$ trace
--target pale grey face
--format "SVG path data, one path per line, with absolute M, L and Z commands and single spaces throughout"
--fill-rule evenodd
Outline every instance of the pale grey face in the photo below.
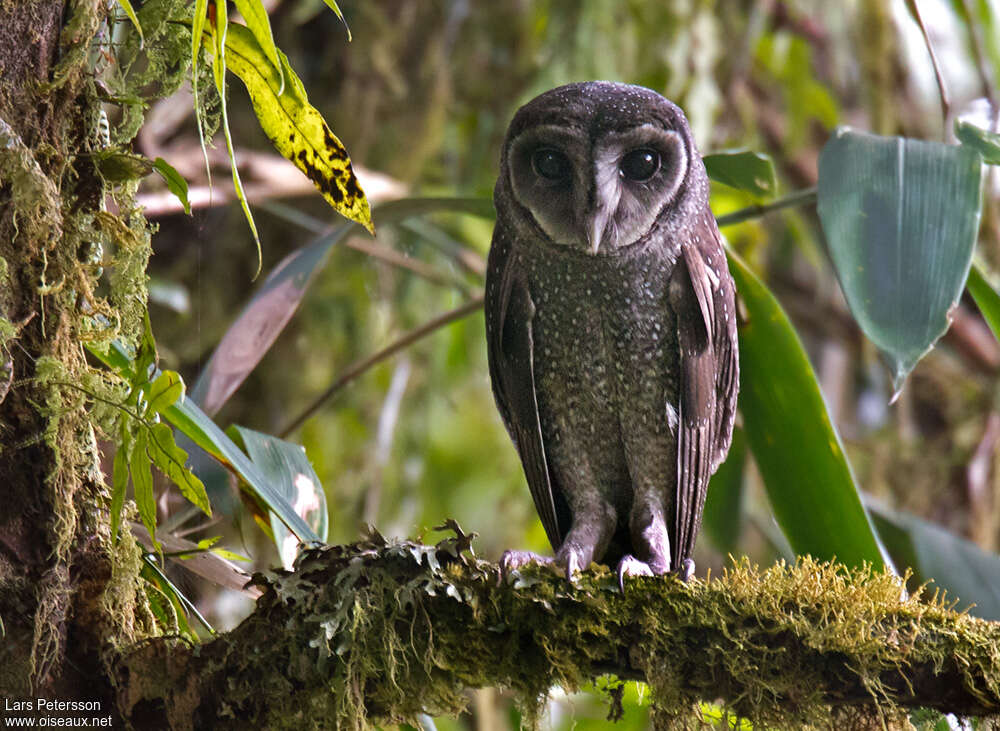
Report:
M 585 128 L 575 125 L 540 124 L 527 127 L 511 140 L 508 150 L 509 181 L 515 200 L 528 211 L 551 243 L 595 255 L 616 253 L 636 242 L 647 233 L 660 213 L 676 196 L 688 173 L 689 153 L 684 137 L 658 121 L 646 123 L 639 118 L 634 126 L 602 131 L 592 138 Z

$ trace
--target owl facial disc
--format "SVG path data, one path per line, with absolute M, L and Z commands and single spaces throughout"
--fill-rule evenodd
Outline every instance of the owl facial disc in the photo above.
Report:
M 612 255 L 634 244 L 647 234 L 660 214 L 674 199 L 688 172 L 688 144 L 682 134 L 661 124 L 645 123 L 592 132 L 571 122 L 566 125 L 539 125 L 529 128 L 511 140 L 508 151 L 511 188 L 515 197 L 552 244 L 593 255 Z

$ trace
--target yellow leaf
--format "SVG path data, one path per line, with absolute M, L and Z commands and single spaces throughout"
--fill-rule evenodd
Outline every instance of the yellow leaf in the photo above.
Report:
M 246 85 L 260 124 L 278 151 L 297 166 L 316 186 L 326 200 L 335 210 L 374 233 L 368 201 L 354 173 L 346 149 L 333 133 L 320 113 L 309 102 L 303 85 L 280 50 L 281 72 L 273 66 L 251 32 L 246 27 L 234 23 L 229 26 L 225 41 L 226 64 Z M 282 94 L 282 78 L 285 82 Z

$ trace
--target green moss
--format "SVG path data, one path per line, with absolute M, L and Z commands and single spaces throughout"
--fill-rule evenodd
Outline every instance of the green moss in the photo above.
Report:
M 551 687 L 572 691 L 608 671 L 649 682 L 657 723 L 685 727 L 699 724 L 699 701 L 721 700 L 725 709 L 759 728 L 840 727 L 862 723 L 893 723 L 941 683 L 963 689 L 965 707 L 1000 708 L 1000 632 L 997 625 L 954 612 L 940 596 L 906 595 L 900 578 L 865 568 L 849 571 L 842 566 L 803 559 L 793 565 L 780 563 L 763 571 L 741 560 L 719 577 L 682 583 L 674 577 L 631 580 L 623 597 L 610 571 L 595 566 L 571 584 L 548 567 L 526 566 L 500 585 L 497 567 L 468 556 L 469 539 L 454 526 L 457 535 L 430 546 L 372 536 L 358 545 L 307 550 L 300 556 L 294 575 L 280 572 L 256 579 L 267 591 L 254 618 L 227 640 L 245 662 L 281 669 L 271 681 L 260 681 L 268 672 L 248 673 L 245 686 L 226 671 L 230 702 L 248 717 L 274 728 L 319 728 L 333 716 L 343 728 L 364 728 L 373 723 L 416 722 L 417 714 L 456 715 L 466 706 L 466 688 L 496 685 L 512 690 L 531 724 Z

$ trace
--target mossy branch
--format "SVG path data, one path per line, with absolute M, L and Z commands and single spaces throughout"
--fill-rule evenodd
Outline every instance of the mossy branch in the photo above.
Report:
M 469 538 L 451 523 L 457 534 L 434 545 L 386 541 L 376 534 L 358 545 L 309 549 L 299 556 L 295 573 L 278 572 L 254 577 L 264 592 L 253 615 L 235 630 L 195 650 L 175 640 L 154 640 L 125 655 L 120 664 L 121 709 L 135 720 L 154 709 L 165 713 L 173 728 L 329 728 L 412 720 L 420 713 L 455 714 L 466 705 L 466 688 L 497 685 L 514 690 L 529 713 L 555 684 L 571 690 L 604 672 L 647 681 L 652 689 L 655 713 L 664 721 L 690 719 L 696 700 L 718 700 L 760 728 L 841 725 L 845 714 L 887 720 L 909 707 L 924 706 L 968 716 L 1000 713 L 1000 625 L 955 612 L 937 597 L 907 596 L 898 577 L 803 559 L 793 566 L 781 563 L 762 571 L 741 560 L 720 577 L 683 583 L 673 577 L 631 579 L 623 596 L 606 569 L 588 571 L 573 585 L 546 567 L 531 566 L 500 582 L 497 566 L 469 556 Z

